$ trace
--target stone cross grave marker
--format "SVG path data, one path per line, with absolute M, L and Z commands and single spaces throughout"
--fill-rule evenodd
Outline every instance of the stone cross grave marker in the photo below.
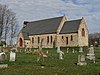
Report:
M 95 58 L 94 49 L 92 45 L 89 49 L 89 53 L 88 51 L 86 58 L 90 60 L 95 60 Z
M 79 50 L 80 53 L 84 52 L 83 51 L 83 47 L 80 47 Z
M 67 48 L 67 53 L 69 53 L 69 48 Z
M 46 54 L 48 54 L 48 50 L 47 49 Z
M 78 55 L 78 61 L 77 65 L 81 65 L 79 66 L 83 65 L 87 65 L 86 61 L 85 60 L 85 55 Z
M 22 48 L 21 50 L 20 48 L 20 53 L 23 52 Z
M 60 51 L 60 46 L 58 46 L 57 48 L 57 52 L 58 54 L 61 50 Z
M 32 52 L 31 48 L 25 48 L 25 53 L 32 53 Z
M 16 55 L 16 51 L 13 47 L 10 52 L 10 60 L 8 61 L 15 61 Z
M 64 52 L 63 51 L 59 51 L 58 55 L 59 53 L 59 59 L 65 59 L 63 58 L 64 56 Z
M 75 50 L 73 48 L 72 53 L 75 53 Z

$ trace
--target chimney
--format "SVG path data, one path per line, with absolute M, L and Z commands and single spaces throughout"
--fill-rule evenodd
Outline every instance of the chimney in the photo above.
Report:
M 28 22 L 29 23 L 28 21 L 24 21 L 24 23 L 26 26 Z

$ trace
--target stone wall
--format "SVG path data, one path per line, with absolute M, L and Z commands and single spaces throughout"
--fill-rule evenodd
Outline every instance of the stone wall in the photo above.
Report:
M 40 46 L 41 44 L 42 43 L 42 47 L 45 48 L 53 48 L 54 44 L 53 46 L 54 43 L 56 34 L 44 34 L 42 35 L 37 35 L 29 36 L 30 40 L 31 38 L 30 46 L 34 48 L 38 48 L 39 44 Z M 34 43 L 32 43 L 32 38 L 34 38 Z M 52 38 L 52 43 L 51 40 L 51 36 Z M 38 39 L 39 39 L 39 40 L 38 41 Z M 50 40 L 47 40 L 48 39 Z M 42 41 L 42 42 L 41 42 L 41 41 Z
M 63 17 L 59 26 L 57 30 L 57 34 L 59 34 L 65 22 L 66 20 L 67 22 L 66 16 L 63 16 Z
M 18 41 L 17 39 L 18 44 L 17 42 L 18 47 L 20 47 L 20 37 L 22 39 L 23 43 L 22 42 L 23 46 L 21 47 L 24 47 L 24 39 L 22 34 L 21 31 L 18 35 Z
M 79 46 L 88 46 L 88 30 L 86 26 L 86 24 L 83 18 L 82 20 L 78 30 L 78 40 Z M 82 28 L 84 28 L 85 32 L 85 36 L 82 36 Z
M 74 34 L 63 34 L 57 35 L 57 46 L 65 47 L 68 46 L 77 46 L 78 44 L 78 34 L 76 33 L 72 33 Z M 72 35 L 72 39 L 71 41 L 71 37 Z M 67 41 L 67 39 L 68 39 L 68 40 Z

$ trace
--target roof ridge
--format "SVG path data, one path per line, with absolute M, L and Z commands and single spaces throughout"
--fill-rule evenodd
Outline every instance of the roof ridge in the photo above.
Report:
M 74 20 L 68 20 L 65 22 L 69 22 L 76 21 L 83 20 L 81 19 L 76 19 Z
M 62 18 L 64 16 L 60 16 L 56 17 L 48 18 L 38 20 L 30 21 L 23 21 L 26 22 L 30 23 L 34 22 L 43 21 L 53 19 Z

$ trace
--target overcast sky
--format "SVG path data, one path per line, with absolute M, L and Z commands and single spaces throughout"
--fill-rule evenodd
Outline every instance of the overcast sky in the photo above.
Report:
M 99 32 L 100 32 L 100 0 L 0 0 L 1 5 L 2 4 L 4 4 L 8 5 L 9 8 L 13 10 L 13 12 L 15 12 L 19 22 L 19 24 L 22 28 L 22 25 L 23 21 L 31 20 L 31 21 L 43 19 L 55 17 L 64 15 L 65 14 L 68 20 L 76 19 L 80 19 L 80 18 L 84 17 L 89 31 L 90 33 Z

